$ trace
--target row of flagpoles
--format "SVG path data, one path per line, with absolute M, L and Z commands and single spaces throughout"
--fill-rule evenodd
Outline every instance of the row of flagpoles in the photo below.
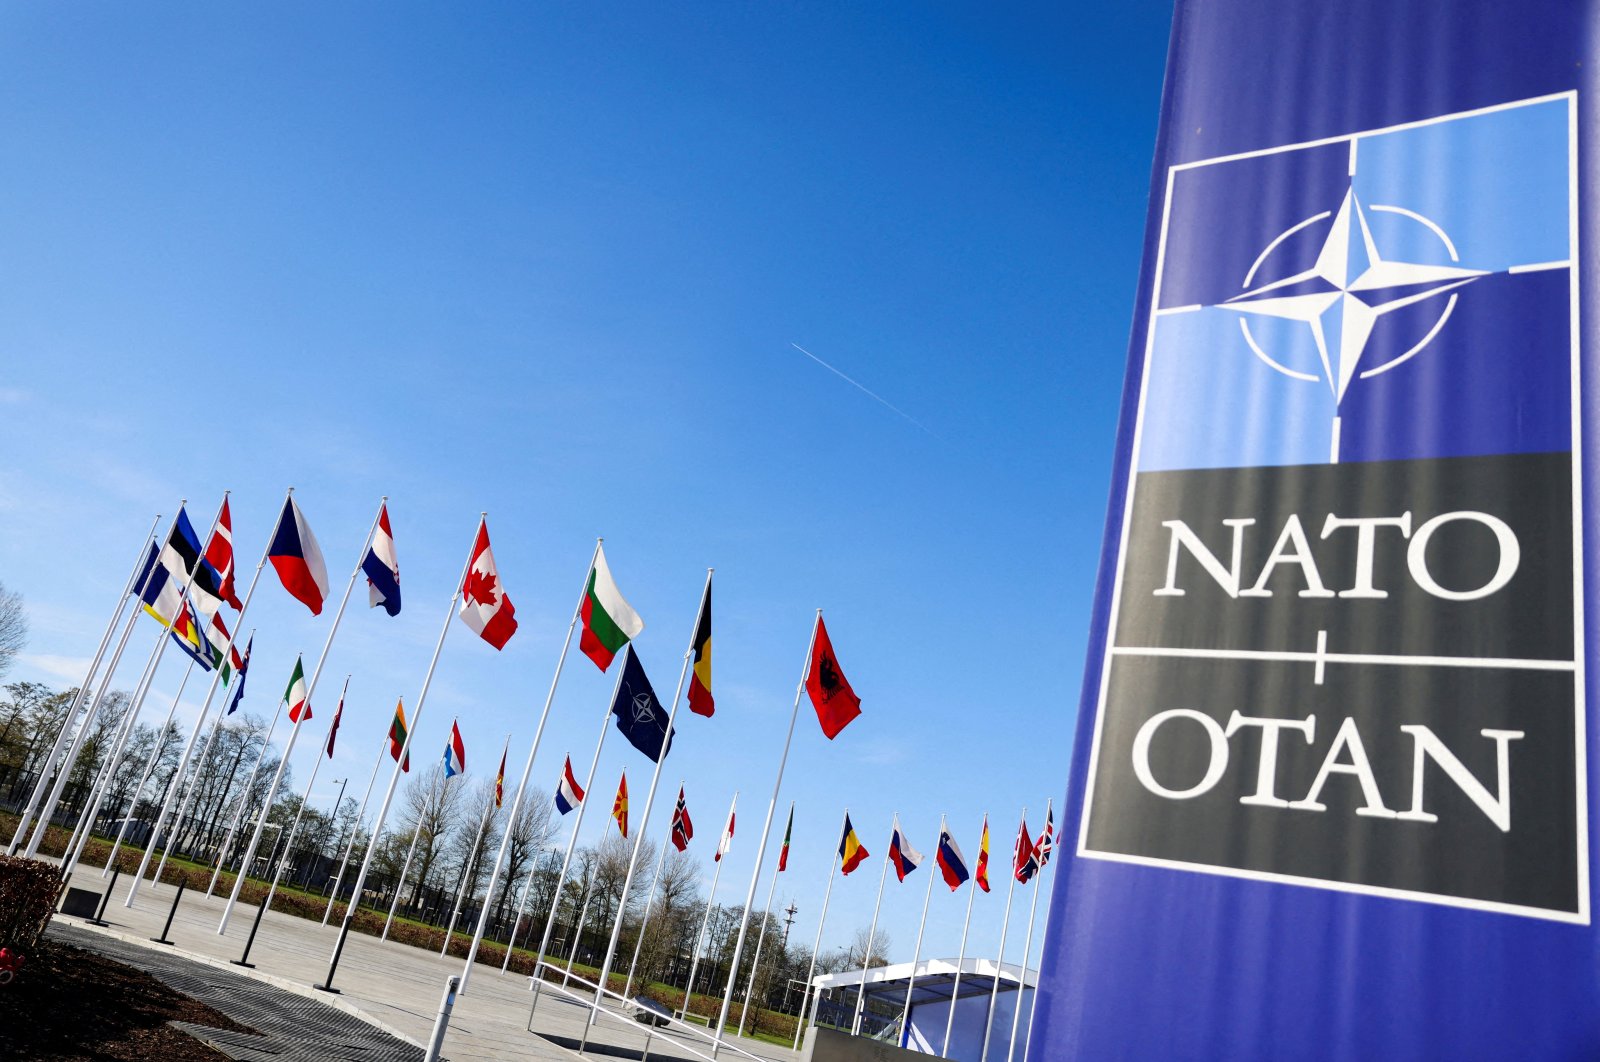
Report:
M 123 749 L 166 647 L 176 643 L 191 661 L 166 716 L 170 721 L 194 666 L 211 673 L 210 686 L 172 774 L 124 906 L 131 907 L 169 823 L 183 824 L 198 785 L 182 786 L 217 690 L 232 686 L 201 753 L 202 763 L 225 720 L 241 703 L 255 632 L 241 656 L 234 646 L 263 571 L 269 561 L 285 591 L 319 616 L 332 592 L 322 551 L 290 488 L 242 599 L 236 592 L 231 516 L 226 493 L 202 543 L 182 504 L 163 540 L 152 526 L 46 763 L 62 765 L 53 779 L 46 770 L 35 785 L 7 851 L 34 855 L 62 795 L 66 778 L 96 717 L 141 609 L 162 625 L 66 851 L 62 870 L 69 873 L 81 855 Z M 663 709 L 630 643 L 645 627 L 614 581 L 601 542 L 597 540 L 511 805 L 508 822 L 517 820 L 574 634 L 582 623 L 579 648 L 603 673 L 623 656 L 586 782 L 579 787 L 568 758 L 555 795 L 558 810 L 579 809 L 557 884 L 558 898 L 570 866 L 585 802 L 611 722 L 655 764 L 641 817 L 649 821 L 681 702 L 701 716 L 714 715 L 711 675 L 711 569 L 669 708 Z M 309 676 L 299 658 L 263 746 L 262 757 L 286 705 L 292 729 L 253 824 L 245 821 L 242 801 L 221 850 L 228 850 L 242 827 L 251 835 L 217 930 L 225 933 L 281 785 L 357 578 L 367 577 L 369 604 L 395 616 L 401 609 L 400 572 L 385 498 L 369 529 Z M 374 841 L 382 834 L 454 616 L 499 650 L 517 631 L 516 611 L 501 582 L 482 514 L 448 607 L 409 721 L 401 702 L 390 725 L 388 752 L 395 762 L 369 834 Z M 761 833 L 714 1035 L 721 1042 L 802 699 L 809 698 L 825 737 L 833 739 L 861 713 L 861 702 L 840 668 L 818 609 Z M 1035 843 L 1020 826 L 1013 880 L 1026 882 L 1048 861 L 1053 835 L 1053 821 Z M 331 758 L 344 704 L 342 693 L 288 835 L 291 844 L 324 759 Z M 965 865 L 948 830 L 942 828 L 936 859 L 952 890 L 968 878 Z M 902 834 L 896 816 L 883 878 L 892 861 L 900 881 L 923 860 Z M 847 814 L 835 868 L 848 876 L 866 856 Z M 329 991 L 358 903 L 347 906 L 321 987 Z M 670 837 L 681 851 L 693 833 L 681 784 Z M 492 905 L 482 905 L 459 985 L 465 992 Z M 454 722 L 445 757 L 447 777 L 464 770 L 465 746 Z M 635 877 L 644 830 L 637 830 L 617 910 L 625 905 Z M 597 983 L 605 986 L 616 956 L 622 920 L 614 922 Z M 505 830 L 486 887 L 491 897 L 502 872 L 514 830 Z M 734 825 L 735 808 L 730 805 L 707 910 L 708 916 Z M 612 809 L 620 834 L 628 838 L 626 772 Z M 369 843 L 350 894 L 360 898 L 377 846 Z M 987 892 L 988 827 L 986 819 L 975 881 Z M 502 806 L 508 737 L 497 778 L 494 808 Z M 555 916 L 552 903 L 537 954 L 543 962 Z M 106 660 L 125 603 L 131 598 L 136 604 Z M 881 881 L 866 953 L 869 958 L 883 890 Z M 358 828 L 378 771 L 376 763 L 357 819 Z M 818 947 L 832 885 L 832 869 L 818 928 Z M 787 829 L 776 872 L 786 866 L 790 833 Z M 125 835 L 130 816 L 124 817 L 107 869 Z M 282 873 L 281 862 L 264 903 L 269 905 Z M 222 617 L 225 606 L 235 611 L 232 631 Z M 337 880 L 341 882 L 352 851 L 347 847 Z M 925 901 L 917 947 L 918 955 L 928 907 Z M 153 756 L 140 783 L 141 790 L 155 764 Z M 697 936 L 690 983 L 700 956 Z M 452 927 L 464 898 L 457 895 Z M 481 844 L 488 814 L 476 833 Z

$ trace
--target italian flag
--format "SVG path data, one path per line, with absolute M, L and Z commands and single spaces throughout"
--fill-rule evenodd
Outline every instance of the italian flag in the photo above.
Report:
M 307 687 L 301 658 L 297 656 L 297 662 L 284 696 L 289 708 L 289 717 L 292 722 L 298 723 L 312 717 L 307 695 Z
M 644 629 L 644 622 L 622 596 L 613 579 L 602 548 L 597 548 L 594 565 L 590 572 L 581 611 L 584 626 L 579 647 L 602 671 L 606 671 L 617 653 Z

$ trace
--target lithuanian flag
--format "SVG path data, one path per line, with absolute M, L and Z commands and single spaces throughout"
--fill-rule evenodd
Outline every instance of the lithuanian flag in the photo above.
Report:
M 842 874 L 847 875 L 857 868 L 870 854 L 861 843 L 854 830 L 847 813 L 845 817 L 844 830 L 839 849 Z
M 390 744 L 390 756 L 399 762 L 406 741 L 408 732 L 403 710 L 403 699 L 397 701 L 396 713 L 392 721 L 389 734 Z M 409 753 L 407 750 L 402 767 L 403 772 L 409 772 Z

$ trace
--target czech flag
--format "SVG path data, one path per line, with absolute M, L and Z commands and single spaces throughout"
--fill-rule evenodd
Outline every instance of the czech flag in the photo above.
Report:
M 444 764 L 446 779 L 465 772 L 465 755 L 464 744 L 455 720 L 452 724 L 451 736 L 444 754 Z
M 380 508 L 378 523 L 371 543 L 361 563 L 361 567 L 369 582 L 369 601 L 371 607 L 382 606 L 390 616 L 398 615 L 401 609 L 398 563 L 385 503 Z
M 970 876 L 965 860 L 957 844 L 949 832 L 946 824 L 942 823 L 939 843 L 936 854 L 936 862 L 946 883 L 952 891 L 957 890 Z
M 854 871 L 870 854 L 861 843 L 853 828 L 848 813 L 846 813 L 843 833 L 838 852 L 841 862 L 842 874 L 847 875 Z
M 291 595 L 306 605 L 313 615 L 319 615 L 329 593 L 329 581 L 321 550 L 304 517 L 291 495 L 286 501 L 268 551 L 268 556 L 284 587 Z
M 555 804 L 560 814 L 564 816 L 583 802 L 584 791 L 575 780 L 569 755 L 566 759 L 563 773 L 555 794 Z
M 894 820 L 889 855 L 898 879 L 903 882 L 906 876 L 919 867 L 924 858 L 923 854 L 915 850 L 905 839 L 896 814 Z

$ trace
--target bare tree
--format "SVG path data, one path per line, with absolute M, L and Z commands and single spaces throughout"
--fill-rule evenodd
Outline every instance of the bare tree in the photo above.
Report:
M 891 945 L 888 933 L 879 925 L 875 934 L 866 927 L 857 927 L 845 952 L 847 963 L 846 968 L 879 967 L 888 965 L 887 952 Z M 871 951 L 868 957 L 869 935 Z
M 401 820 L 408 845 L 414 833 L 417 838 L 416 852 L 412 863 L 415 883 L 410 901 L 412 907 L 419 902 L 423 889 L 437 869 L 450 833 L 456 828 L 462 818 L 464 786 L 444 777 L 442 762 L 436 764 L 410 782 L 403 795 Z
M 19 593 L 8 590 L 0 583 L 0 678 L 7 673 L 26 644 L 28 635 L 28 626 L 23 599 Z
M 504 873 L 498 901 L 499 913 L 502 917 L 514 888 L 531 869 L 537 854 L 550 846 L 557 831 L 557 823 L 552 800 L 548 793 L 536 786 L 530 786 L 525 793 L 507 848 Z M 543 908 L 530 906 L 530 910 L 549 909 L 547 898 Z
M 687 962 L 687 954 L 692 945 L 691 936 L 698 927 L 698 917 L 703 909 L 703 898 L 699 885 L 701 868 L 699 859 L 686 852 L 673 851 L 664 861 L 640 952 L 639 967 L 635 983 L 641 985 L 666 979 L 671 968 L 681 961 Z M 646 883 L 643 888 L 647 895 L 650 889 Z

